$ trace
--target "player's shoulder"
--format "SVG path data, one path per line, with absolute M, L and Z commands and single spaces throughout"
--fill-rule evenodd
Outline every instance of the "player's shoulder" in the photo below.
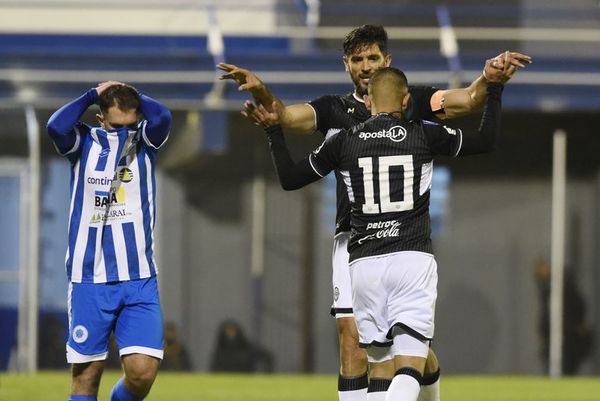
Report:
M 435 87 L 423 85 L 409 85 L 408 89 L 409 93 L 414 94 L 428 93 L 432 93 L 436 92 L 441 89 Z

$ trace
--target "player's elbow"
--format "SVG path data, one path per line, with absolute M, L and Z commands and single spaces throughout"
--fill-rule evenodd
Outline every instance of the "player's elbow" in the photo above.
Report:
M 280 184 L 282 189 L 286 191 L 293 191 L 302 188 L 302 185 L 299 185 L 299 184 L 289 180 L 280 180 Z
M 304 184 L 294 177 L 292 176 L 279 176 L 280 185 L 283 190 L 288 191 L 293 191 L 301 188 L 306 185 Z

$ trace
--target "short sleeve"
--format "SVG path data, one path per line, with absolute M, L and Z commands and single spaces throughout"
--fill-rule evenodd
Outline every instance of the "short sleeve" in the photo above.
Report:
M 407 113 L 407 119 L 412 120 L 417 120 L 432 119 L 434 116 L 434 112 L 431 108 L 431 99 L 434 93 L 436 93 L 439 89 L 434 87 L 422 86 L 409 86 L 410 99 L 409 101 Z
M 434 154 L 456 157 L 460 150 L 462 143 L 462 131 L 459 129 L 452 128 L 432 122 L 424 120 L 421 123 L 428 145 Z
M 319 176 L 323 177 L 336 168 L 339 164 L 340 156 L 342 149 L 342 144 L 346 131 L 342 131 L 328 138 L 315 150 L 309 155 L 309 161 L 313 169 Z
M 325 133 L 329 130 L 332 117 L 333 102 L 336 101 L 335 96 L 330 95 L 326 95 L 313 100 L 308 103 L 314 110 L 315 114 L 315 126 L 318 131 Z

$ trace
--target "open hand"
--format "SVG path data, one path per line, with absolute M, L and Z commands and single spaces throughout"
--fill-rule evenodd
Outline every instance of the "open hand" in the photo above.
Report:
M 252 72 L 250 70 L 242 68 L 232 64 L 221 63 L 217 65 L 218 70 L 219 69 L 227 73 L 222 75 L 218 78 L 221 80 L 229 79 L 235 81 L 239 85 L 238 90 L 241 91 L 248 91 L 252 92 L 256 90 L 262 89 L 264 86 L 263 82 Z

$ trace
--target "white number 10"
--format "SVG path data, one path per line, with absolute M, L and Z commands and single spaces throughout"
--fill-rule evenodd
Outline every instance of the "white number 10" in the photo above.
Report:
M 414 176 L 413 161 L 412 155 L 401 155 L 397 156 L 383 156 L 378 158 L 379 172 L 378 170 L 379 184 L 379 200 L 380 204 L 376 203 L 375 198 L 373 179 L 373 157 L 368 157 L 358 158 L 359 167 L 363 170 L 363 176 L 365 203 L 362 208 L 363 213 L 370 214 L 405 211 L 413 209 L 413 180 Z M 391 201 L 390 196 L 390 184 L 389 169 L 393 166 L 402 166 L 404 171 L 403 188 L 403 201 Z

